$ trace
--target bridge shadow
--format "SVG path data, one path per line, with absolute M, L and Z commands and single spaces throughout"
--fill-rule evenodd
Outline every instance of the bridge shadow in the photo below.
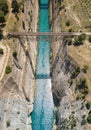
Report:
M 29 51 L 27 50 L 26 49 L 24 45 L 24 40 L 23 39 L 19 37 L 19 40 L 25 54 L 29 60 L 32 71 L 32 72 L 34 76 L 35 79 L 35 73 L 33 65 Z
M 36 79 L 51 79 L 50 75 L 46 74 L 36 74 Z

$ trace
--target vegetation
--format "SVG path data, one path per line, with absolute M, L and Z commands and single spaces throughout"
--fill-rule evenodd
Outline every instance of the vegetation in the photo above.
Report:
M 84 117 L 81 122 L 81 125 L 86 125 L 87 121 Z
M 72 45 L 72 38 L 70 37 L 65 37 L 65 43 L 69 44 L 67 45 Z
M 71 77 L 72 78 L 76 78 L 80 72 L 80 67 L 75 65 L 74 71 L 72 72 Z
M 11 126 L 10 125 L 10 121 L 9 120 L 7 121 L 6 122 L 7 127 Z
M 17 114 L 19 115 L 20 113 L 18 110 Z
M 86 34 L 84 33 L 80 35 L 77 37 L 76 35 L 74 45 L 77 46 L 82 45 L 84 40 L 86 39 Z
M 0 26 L 0 38 L 1 40 L 3 35 L 2 32 L 2 28 Z
M 4 53 L 2 48 L 0 48 L 0 55 L 3 55 Z
M 89 36 L 88 40 L 91 44 L 91 36 Z
M 0 23 L 4 23 L 5 21 L 4 12 L 0 10 Z
M 13 0 L 12 3 L 12 8 L 13 8 L 12 12 L 16 14 L 17 13 L 19 13 L 19 2 L 18 4 L 17 0 Z
M 86 38 L 86 34 L 84 33 L 78 36 L 78 41 L 81 42 L 85 40 Z
M 84 65 L 82 69 L 83 73 L 87 73 L 88 67 L 88 65 Z
M 91 102 L 87 102 L 86 104 L 86 108 L 89 110 L 91 107 Z
M 15 59 L 17 58 L 17 53 L 18 52 L 14 51 L 13 54 L 12 54 Z
M 5 16 L 8 12 L 8 9 L 7 0 L 0 0 L 0 12 L 1 10 L 4 14 Z
M 1 0 L 0 3 L 0 23 L 4 23 L 5 21 L 5 16 L 8 12 L 8 9 L 7 0 Z
M 77 82 L 76 87 L 76 89 L 80 89 L 78 90 L 83 94 L 88 94 L 88 88 L 87 83 L 85 78 L 81 78 L 79 82 Z
M 70 26 L 70 21 L 68 21 L 70 20 L 66 21 L 66 26 Z
M 11 73 L 12 69 L 10 66 L 7 66 L 6 69 L 6 74 L 7 74 Z
M 19 130 L 19 128 L 16 128 L 16 130 Z
M 5 21 L 5 16 L 8 12 L 8 9 L 7 0 L 0 0 L 0 38 L 1 40 L 3 35 L 2 32 L 2 28 L 4 27 Z
M 91 123 L 91 112 L 88 113 L 87 121 L 90 125 Z

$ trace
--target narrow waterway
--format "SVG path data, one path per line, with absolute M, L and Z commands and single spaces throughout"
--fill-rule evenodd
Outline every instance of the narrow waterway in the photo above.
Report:
M 38 44 L 38 54 L 37 63 L 36 80 L 36 91 L 35 96 L 34 107 L 32 115 L 32 130 L 52 130 L 53 121 L 54 117 L 54 107 L 52 93 L 51 87 L 50 70 L 50 64 L 49 60 L 50 50 L 50 42 L 43 41 L 39 41 Z M 40 0 L 40 9 L 39 26 L 39 32 L 48 32 L 50 31 L 49 24 L 49 17 L 48 2 L 50 1 L 46 0 Z

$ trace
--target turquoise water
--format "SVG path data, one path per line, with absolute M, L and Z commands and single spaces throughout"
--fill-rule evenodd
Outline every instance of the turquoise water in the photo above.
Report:
M 54 117 L 54 107 L 52 94 L 51 87 L 50 70 L 49 56 L 50 50 L 50 42 L 43 41 L 39 41 L 38 44 L 38 54 L 37 63 L 36 80 L 36 91 L 35 96 L 34 107 L 32 115 L 32 130 L 52 130 L 53 121 Z M 44 6 L 48 4 L 48 0 L 40 0 L 40 4 L 44 5 L 40 8 L 40 13 L 39 28 L 39 32 L 48 32 L 50 31 L 49 24 L 49 15 L 48 8 L 45 8 Z M 44 7 L 44 9 L 42 8 Z

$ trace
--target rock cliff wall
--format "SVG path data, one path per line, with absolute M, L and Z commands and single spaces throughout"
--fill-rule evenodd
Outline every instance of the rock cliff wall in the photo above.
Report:
M 65 43 L 65 41 L 63 37 L 61 37 L 59 41 L 55 40 L 57 41 L 51 43 L 51 51 L 50 58 L 51 66 L 52 84 L 52 88 L 54 101 L 55 107 L 55 124 L 53 128 L 53 130 L 90 130 L 90 127 L 86 121 L 88 113 L 88 111 L 86 107 L 86 102 L 85 97 L 80 97 L 83 96 L 77 89 L 76 91 L 76 88 L 77 84 L 82 77 L 84 77 L 84 76 L 81 71 L 80 72 L 79 65 L 74 61 L 76 60 L 71 58 L 67 51 L 67 43 Z M 61 19 L 60 12 L 58 9 L 59 2 L 56 0 L 55 1 L 51 1 L 52 5 L 51 7 L 50 5 L 50 17 L 51 15 L 50 22 L 52 17 L 53 19 L 54 15 L 55 17 L 51 23 L 51 30 L 55 32 L 60 32 L 61 30 L 61 25 L 60 27 Z M 78 71 L 78 73 L 74 78 L 73 73 L 77 71 Z M 53 12 L 52 14 L 52 10 L 54 8 Z M 56 9 L 57 8 L 57 11 Z
M 34 96 L 35 86 L 35 74 L 36 66 L 37 48 L 37 42 L 35 41 L 31 41 L 30 37 L 24 36 L 21 37 L 13 39 L 16 44 L 16 48 L 15 49 L 17 53 L 17 57 L 15 58 L 11 56 L 12 64 L 12 72 L 4 83 L 1 90 L 0 95 L 0 118 L 0 130 L 31 130 L 31 119 L 30 115 L 33 109 Z M 20 30 L 18 31 L 31 31 L 35 32 L 37 31 L 38 17 L 38 1 L 34 0 L 27 0 L 23 2 L 24 6 L 24 12 L 20 14 L 22 19 L 20 25 Z

